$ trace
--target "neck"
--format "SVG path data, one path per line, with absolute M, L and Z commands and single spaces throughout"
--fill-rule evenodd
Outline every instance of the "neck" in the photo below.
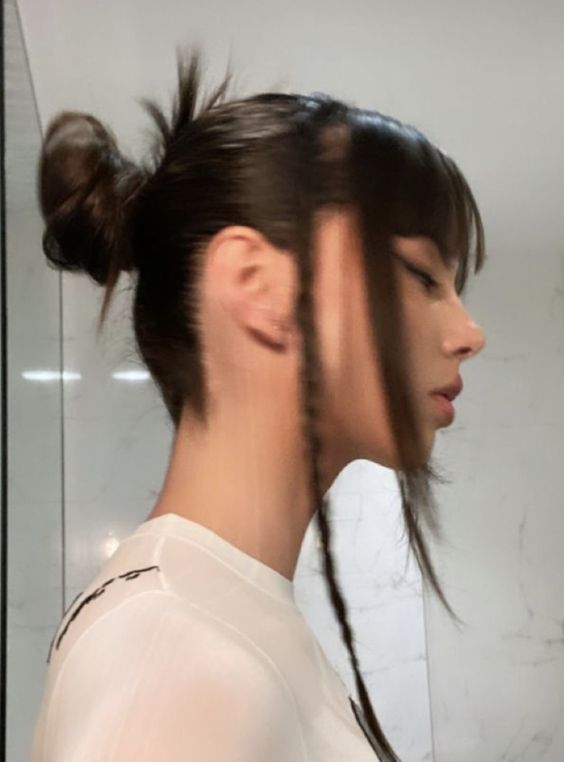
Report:
M 313 515 L 313 507 L 308 488 L 309 466 L 299 425 L 300 417 L 290 412 L 281 415 L 280 410 L 289 410 L 272 392 L 265 396 L 265 404 L 257 403 L 256 395 L 251 404 L 211 415 L 206 428 L 186 413 L 177 432 L 164 485 L 150 518 L 166 513 L 173 512 L 206 526 L 243 551 L 264 563 L 292 581 L 306 530 Z M 327 482 L 323 487 L 323 493 L 329 488 Z

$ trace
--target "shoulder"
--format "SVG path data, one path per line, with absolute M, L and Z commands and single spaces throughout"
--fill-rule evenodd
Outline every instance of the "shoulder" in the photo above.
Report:
M 229 622 L 171 593 L 160 590 L 151 590 L 133 597 L 107 612 L 84 631 L 67 656 L 68 668 L 80 671 L 80 667 L 94 664 L 111 674 L 118 669 L 135 669 L 139 662 L 143 663 L 145 672 L 149 672 L 152 664 L 158 664 L 160 670 L 173 666 L 178 678 L 185 669 L 194 677 L 201 668 L 210 677 L 210 666 L 217 675 L 229 673 L 234 675 L 252 671 L 256 678 L 262 677 L 265 682 L 278 684 L 281 691 L 290 694 L 290 690 L 282 674 L 268 655 L 244 632 Z
M 295 744 L 293 759 L 300 759 L 301 730 L 293 697 L 283 677 L 265 654 L 238 630 L 173 596 L 157 591 L 137 597 L 96 623 L 75 645 L 65 663 L 57 698 L 60 711 L 52 713 L 53 722 L 65 724 L 79 722 L 78 735 L 85 740 L 94 736 L 110 745 L 107 750 L 116 749 L 116 762 L 162 758 L 173 762 L 177 759 L 246 760 L 265 759 L 258 752 L 271 757 L 277 744 Z M 167 743 L 174 747 L 164 754 Z

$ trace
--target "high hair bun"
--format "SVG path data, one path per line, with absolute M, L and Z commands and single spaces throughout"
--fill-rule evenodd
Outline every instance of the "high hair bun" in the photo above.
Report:
M 87 272 L 100 286 L 116 279 L 122 270 L 130 271 L 135 268 L 134 256 L 130 245 L 129 226 L 139 189 L 144 179 L 143 172 L 131 161 L 122 156 L 113 133 L 88 113 L 66 111 L 59 114 L 49 123 L 43 143 L 39 163 L 38 186 L 39 203 L 46 227 L 42 240 L 43 249 L 48 261 L 58 269 Z

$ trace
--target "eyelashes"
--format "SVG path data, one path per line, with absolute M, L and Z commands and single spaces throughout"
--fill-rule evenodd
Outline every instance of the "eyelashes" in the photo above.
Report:
M 419 280 L 424 286 L 427 292 L 430 292 L 439 285 L 436 280 L 423 271 L 409 264 L 402 259 L 402 262 L 405 268 Z
M 413 271 L 415 275 L 419 278 L 420 282 L 422 282 L 427 291 L 430 292 L 435 288 L 438 287 L 438 284 L 433 278 L 422 271 L 415 269 Z

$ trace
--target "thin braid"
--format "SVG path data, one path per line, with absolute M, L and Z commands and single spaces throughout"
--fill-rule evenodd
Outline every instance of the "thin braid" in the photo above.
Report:
M 339 622 L 343 639 L 348 650 L 355 677 L 359 699 L 367 722 L 378 746 L 381 762 L 401 762 L 386 737 L 377 719 L 360 670 L 354 644 L 354 637 L 349 623 L 348 610 L 337 582 L 331 547 L 331 533 L 327 519 L 330 503 L 321 493 L 320 462 L 322 443 L 318 430 L 321 365 L 319 359 L 317 339 L 313 321 L 313 267 L 311 247 L 313 216 L 313 192 L 308 179 L 314 175 L 309 165 L 315 152 L 311 142 L 315 139 L 310 136 L 310 141 L 304 141 L 302 147 L 301 166 L 302 182 L 298 184 L 300 196 L 300 210 L 297 234 L 297 262 L 300 274 L 296 316 L 303 338 L 303 349 L 300 367 L 302 399 L 303 423 L 310 466 L 309 486 L 322 543 L 325 575 L 331 600 Z

